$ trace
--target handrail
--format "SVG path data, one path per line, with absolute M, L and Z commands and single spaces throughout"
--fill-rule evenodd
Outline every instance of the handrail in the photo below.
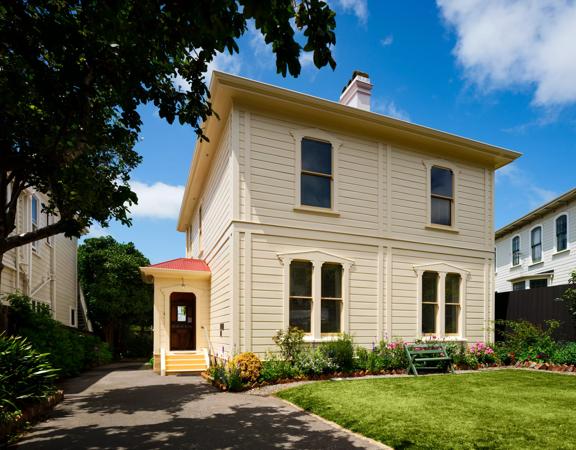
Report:
M 201 326 L 202 329 L 204 333 L 204 336 L 206 340 L 208 348 L 208 361 L 210 361 L 212 355 L 214 355 L 214 353 L 209 335 L 207 330 L 205 326 Z

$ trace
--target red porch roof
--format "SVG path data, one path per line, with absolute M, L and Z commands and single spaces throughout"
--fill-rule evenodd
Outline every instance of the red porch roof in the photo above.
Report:
M 209 268 L 205 261 L 199 259 L 187 258 L 179 258 L 159 263 L 147 266 L 151 268 L 167 269 L 178 270 L 201 271 L 210 272 Z

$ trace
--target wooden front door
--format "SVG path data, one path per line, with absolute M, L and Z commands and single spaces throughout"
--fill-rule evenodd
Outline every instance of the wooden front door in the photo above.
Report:
M 194 294 L 188 293 L 174 293 L 171 295 L 170 324 L 170 350 L 196 350 L 196 299 Z

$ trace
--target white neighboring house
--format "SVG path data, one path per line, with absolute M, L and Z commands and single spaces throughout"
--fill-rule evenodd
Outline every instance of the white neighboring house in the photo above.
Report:
M 501 292 L 567 284 L 572 271 L 576 270 L 576 188 L 575 188 L 527 214 L 508 225 L 496 231 L 496 291 Z
M 4 268 L 1 275 L 0 286 L 0 296 L 18 291 L 30 297 L 36 302 L 49 305 L 53 318 L 68 326 L 85 328 L 91 332 L 91 325 L 86 316 L 86 306 L 79 292 L 77 266 L 77 238 L 66 238 L 62 233 L 8 251 L 3 257 Z M 13 233 L 18 234 L 46 226 L 54 221 L 55 217 L 42 212 L 42 204 L 47 202 L 47 195 L 28 189 L 18 198 L 16 228 Z
M 208 349 L 222 356 L 250 350 L 263 356 L 274 347 L 273 337 L 277 330 L 296 325 L 304 331 L 308 342 L 324 342 L 343 332 L 351 333 L 358 344 L 368 347 L 382 339 L 442 338 L 465 341 L 493 341 L 491 325 L 494 315 L 494 274 L 493 189 L 494 171 L 519 157 L 518 153 L 370 112 L 371 83 L 366 74 L 356 72 L 337 103 L 227 74 L 213 72 L 211 83 L 211 101 L 220 118 L 210 117 L 203 126 L 211 141 L 198 142 L 181 208 L 178 230 L 186 233 L 186 257 L 141 268 L 146 281 L 154 283 L 154 338 L 155 370 L 164 373 L 203 370 Z

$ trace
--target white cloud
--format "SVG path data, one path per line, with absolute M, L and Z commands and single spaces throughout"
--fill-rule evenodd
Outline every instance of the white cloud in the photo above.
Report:
M 394 40 L 393 35 L 388 35 L 380 40 L 380 44 L 384 47 L 391 46 Z
M 341 9 L 345 12 L 354 14 L 362 24 L 366 23 L 368 17 L 368 13 L 367 0 L 334 0 L 334 3 Z
M 533 104 L 540 106 L 563 105 L 576 102 L 576 2 L 569 0 L 437 0 L 443 19 L 456 31 L 457 41 L 454 53 L 469 80 L 483 89 L 490 90 L 494 89 L 527 88 L 534 90 Z
M 82 236 L 84 240 L 85 239 L 94 238 L 98 238 L 110 235 L 110 233 L 99 224 L 97 223 L 93 223 L 89 228 L 88 233 Z
M 303 69 L 310 67 L 314 67 L 313 54 L 312 52 L 302 52 L 300 56 L 299 61 Z
M 177 219 L 184 191 L 184 186 L 179 186 L 169 185 L 161 182 L 157 182 L 153 184 L 148 184 L 133 180 L 130 184 L 132 189 L 138 195 L 138 205 L 132 205 L 131 212 L 133 217 L 164 219 Z
M 242 66 L 242 62 L 238 54 L 218 53 L 208 65 L 205 75 L 205 81 L 207 85 L 209 85 L 213 71 L 216 70 L 236 74 L 240 73 Z M 184 92 L 190 90 L 190 85 L 179 73 L 174 77 L 173 82 L 176 88 Z
M 372 108 L 375 112 L 401 120 L 407 121 L 411 121 L 409 114 L 404 110 L 397 106 L 394 101 L 385 99 L 373 99 L 373 108 Z
M 530 208 L 533 209 L 551 200 L 559 195 L 558 193 L 541 187 L 534 183 L 534 176 L 521 169 L 514 163 L 512 163 L 499 169 L 496 173 L 496 183 L 501 186 L 511 188 L 518 192 L 518 197 L 527 202 Z

